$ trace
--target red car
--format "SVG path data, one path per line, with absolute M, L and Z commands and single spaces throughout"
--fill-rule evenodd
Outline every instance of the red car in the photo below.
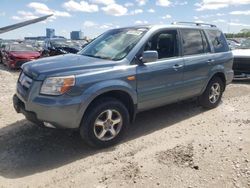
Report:
M 2 52 L 2 60 L 3 64 L 4 64 L 10 68 L 20 68 L 22 64 L 23 64 L 29 61 L 37 59 L 42 55 L 33 48 L 33 47 L 22 44 L 10 44 L 6 46 Z

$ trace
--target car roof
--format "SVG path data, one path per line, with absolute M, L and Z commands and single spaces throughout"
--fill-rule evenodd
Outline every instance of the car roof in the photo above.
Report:
M 161 29 L 167 28 L 165 29 L 170 28 L 179 28 L 196 29 L 204 29 L 215 30 L 219 30 L 216 26 L 211 24 L 203 25 L 203 23 L 195 23 L 198 24 L 202 24 L 200 25 L 193 25 L 171 24 L 161 24 L 155 25 L 151 24 L 141 25 L 132 26 L 119 28 L 117 29 L 144 29 L 142 28 L 147 29 L 159 29 L 163 28 Z

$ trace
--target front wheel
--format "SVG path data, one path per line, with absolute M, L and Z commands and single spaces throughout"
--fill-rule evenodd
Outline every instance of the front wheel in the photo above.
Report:
M 210 109 L 217 107 L 221 100 L 225 85 L 224 84 L 222 80 L 218 77 L 213 77 L 215 78 L 212 78 L 207 86 L 207 87 L 203 94 L 198 99 L 200 104 L 204 107 Z
M 116 99 L 110 98 L 103 98 L 94 102 L 89 108 L 84 116 L 82 123 L 80 127 L 80 133 L 82 138 L 90 145 L 101 148 L 110 146 L 116 144 L 122 137 L 126 130 L 129 123 L 129 114 L 127 108 L 121 102 Z

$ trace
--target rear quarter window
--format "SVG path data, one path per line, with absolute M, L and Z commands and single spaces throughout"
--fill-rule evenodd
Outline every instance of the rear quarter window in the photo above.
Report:
M 213 46 L 215 54 L 216 53 L 225 52 L 229 51 L 229 48 L 226 40 L 223 33 L 221 31 L 217 30 L 206 30 L 206 32 L 210 41 Z

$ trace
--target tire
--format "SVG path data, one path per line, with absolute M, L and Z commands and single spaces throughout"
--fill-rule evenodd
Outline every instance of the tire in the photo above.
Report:
M 86 113 L 83 118 L 80 128 L 80 134 L 83 140 L 88 144 L 95 147 L 99 148 L 103 148 L 108 147 L 114 145 L 120 141 L 127 129 L 129 122 L 129 114 L 127 108 L 119 100 L 112 98 L 102 98 L 102 99 L 95 101 L 88 109 Z M 120 122 L 119 120 L 120 117 Z
M 199 104 L 205 108 L 210 109 L 216 108 L 219 104 L 221 100 L 225 86 L 225 85 L 222 80 L 218 77 L 213 77 L 208 84 L 203 94 L 198 98 Z M 218 90 L 217 88 L 218 86 Z

